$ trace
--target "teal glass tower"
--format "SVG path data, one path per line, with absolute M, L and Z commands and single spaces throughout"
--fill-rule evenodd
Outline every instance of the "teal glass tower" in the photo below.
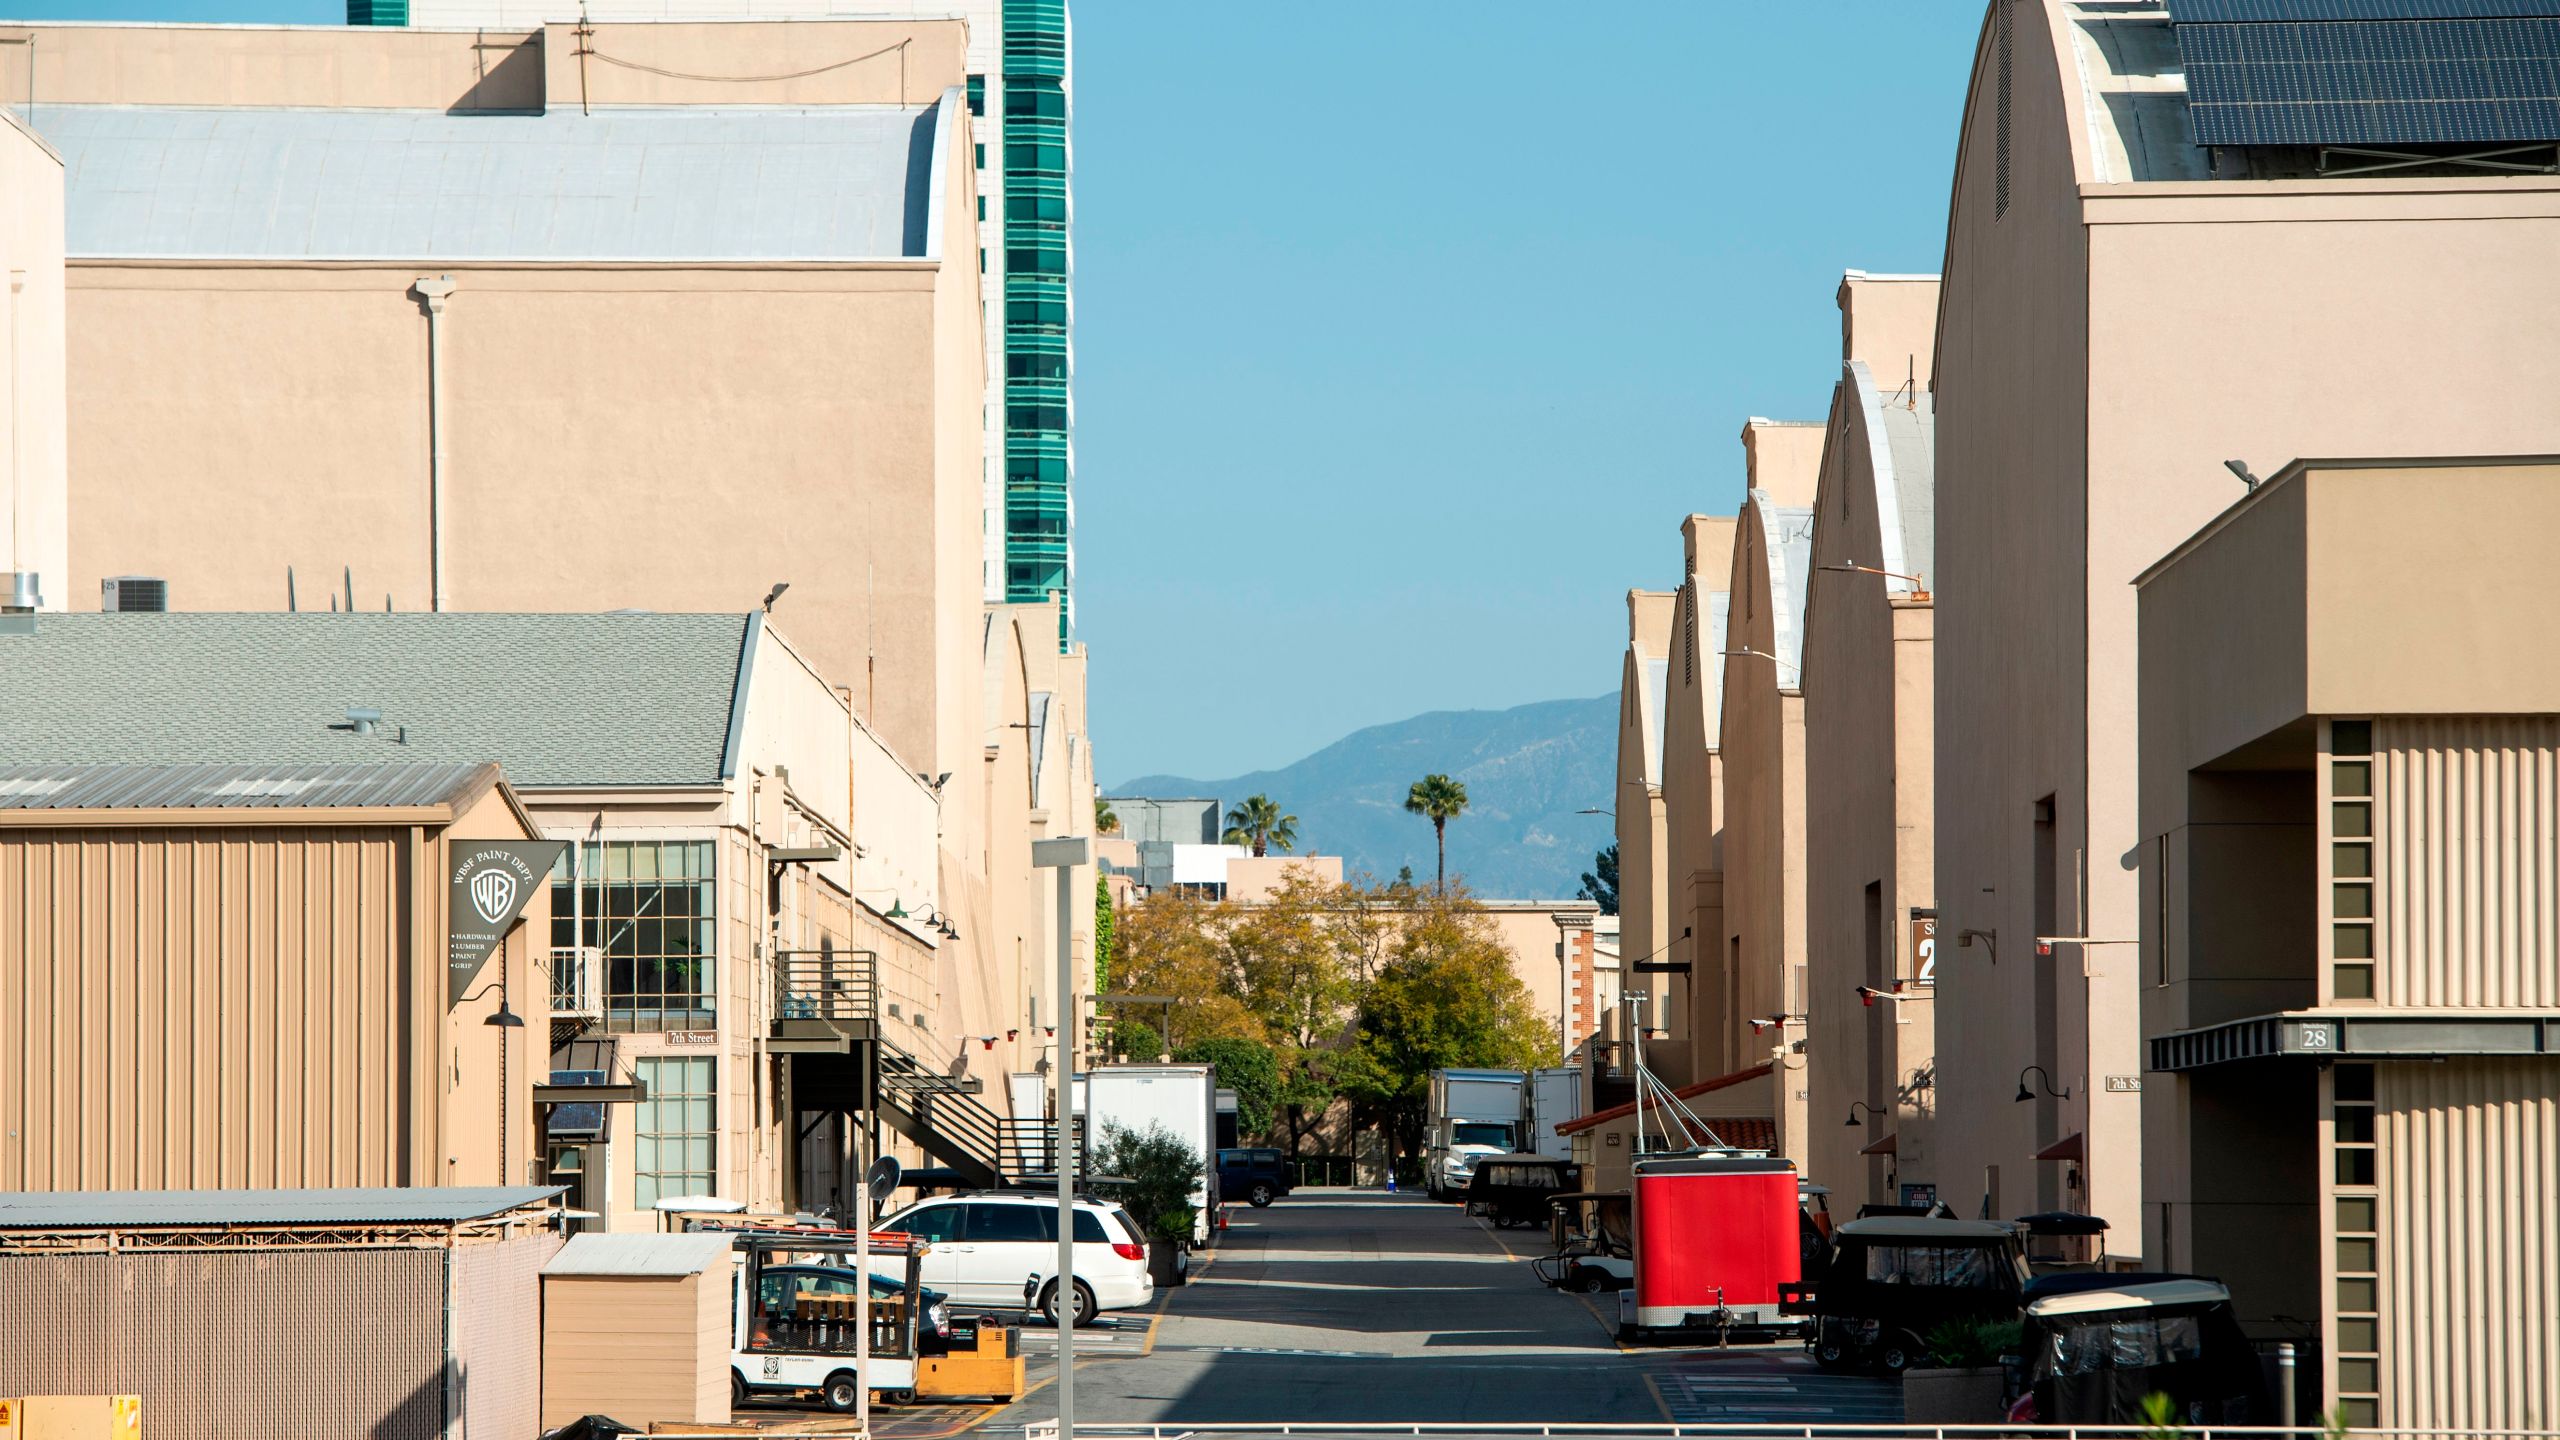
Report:
M 1072 634 L 1074 565 L 1073 442 L 1071 49 L 1067 0 L 1002 0 L 1004 259 L 1005 599 L 1037 603 L 1054 591 L 1065 597 L 1061 642 Z

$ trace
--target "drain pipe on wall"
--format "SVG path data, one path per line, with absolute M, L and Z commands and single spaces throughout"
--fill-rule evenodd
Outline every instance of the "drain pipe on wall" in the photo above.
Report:
M 442 327 L 447 304 L 456 287 L 450 275 L 418 278 L 411 291 L 419 298 L 427 318 L 428 340 L 428 405 L 431 445 L 429 470 L 431 610 L 438 613 L 447 609 L 445 489 L 447 426 L 443 372 L 445 341 Z

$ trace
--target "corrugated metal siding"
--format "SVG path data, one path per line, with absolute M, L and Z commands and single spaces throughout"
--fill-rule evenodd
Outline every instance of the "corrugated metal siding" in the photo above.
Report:
M 161 1189 L 406 1184 L 408 1080 L 401 873 L 409 843 L 404 832 L 379 828 L 0 830 L 0 1142 L 0 1189 Z
M 156 1430 L 244 1437 L 366 1437 L 370 1440 L 432 1440 L 441 1433 L 444 1410 L 442 1352 L 444 1250 L 345 1250 L 0 1256 L 0 1315 L 12 1317 L 0 1353 L 0 1394 L 136 1393 Z
M 2383 717 L 2375 720 L 2377 997 L 2386 1006 L 2560 1006 L 2560 717 Z
M 457 1323 L 454 1344 L 463 1397 L 463 1429 L 459 1440 L 518 1440 L 540 1430 L 541 1347 L 540 1270 L 563 1247 L 563 1238 L 553 1234 L 536 1234 L 498 1243 L 461 1247 L 454 1252 L 454 1282 Z
M 2459 1059 L 2440 1064 L 2377 1065 L 2377 1144 L 2381 1202 L 2382 1425 L 2414 1427 L 2539 1428 L 2560 1426 L 2560 1098 L 2560 1062 L 2543 1059 Z

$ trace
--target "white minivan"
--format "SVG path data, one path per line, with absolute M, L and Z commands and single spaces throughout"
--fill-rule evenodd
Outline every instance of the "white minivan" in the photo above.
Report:
M 1053 1324 L 1056 1318 L 1057 1200 L 1052 1195 L 980 1193 L 927 1199 L 898 1212 L 878 1227 L 931 1242 L 921 1262 L 921 1284 L 945 1293 L 953 1306 L 1021 1306 L 1028 1278 L 1038 1277 L 1038 1312 Z M 1145 1244 L 1133 1219 L 1117 1205 L 1080 1199 L 1075 1205 L 1074 1315 L 1078 1324 L 1089 1322 L 1099 1311 L 1138 1308 L 1153 1298 Z

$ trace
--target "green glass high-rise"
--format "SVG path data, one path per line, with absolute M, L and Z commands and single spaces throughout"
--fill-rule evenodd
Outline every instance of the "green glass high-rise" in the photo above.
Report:
M 1074 563 L 1073 442 L 1071 49 L 1067 0 L 1002 0 L 1004 252 L 1004 594 L 1010 602 L 1037 602 L 1055 591 L 1066 597 L 1061 642 L 1072 628 Z

